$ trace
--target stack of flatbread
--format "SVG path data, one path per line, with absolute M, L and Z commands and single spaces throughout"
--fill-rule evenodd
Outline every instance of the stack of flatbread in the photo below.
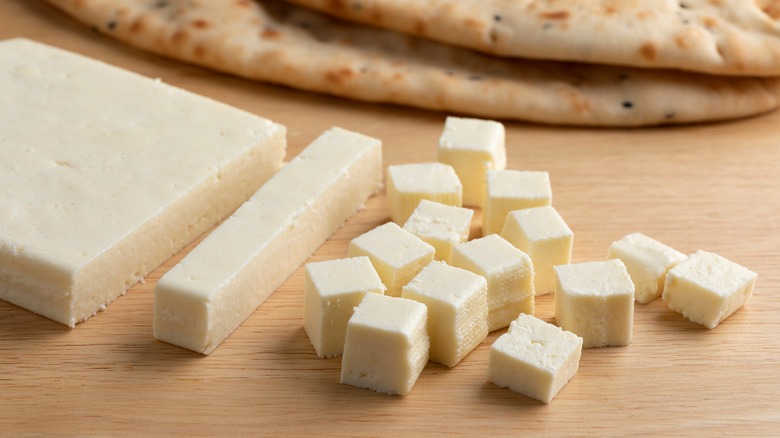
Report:
M 684 123 L 745 117 L 773 110 L 780 104 L 780 21 L 780 0 L 304 0 L 45 0 L 101 33 L 149 51 L 248 78 L 372 102 L 386 102 L 486 117 L 571 125 L 630 126 Z

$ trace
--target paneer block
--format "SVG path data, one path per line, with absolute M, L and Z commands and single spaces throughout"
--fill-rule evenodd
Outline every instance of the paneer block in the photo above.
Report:
M 567 331 L 529 315 L 521 314 L 510 326 L 509 331 L 497 339 L 491 347 L 489 359 L 489 380 L 499 386 L 507 388 L 548 404 L 571 379 L 577 372 L 583 344 L 583 339 Z
M 449 266 L 445 262 L 435 261 L 426 266 L 402 291 L 402 297 L 424 303 L 428 309 L 428 332 L 430 339 L 430 360 L 453 368 L 488 335 L 487 316 L 487 283 L 484 277 L 460 268 Z
M 24 39 L 0 41 L 0 251 L 0 298 L 72 328 L 94 315 L 186 245 L 230 214 L 281 167 L 285 152 L 285 128 L 266 119 L 110 65 Z
M 392 222 L 388 222 L 355 238 L 349 243 L 348 257 L 368 256 L 387 289 L 386 295 L 396 297 L 401 296 L 401 289 L 405 285 L 427 265 L 433 260 L 435 251 L 433 247 L 412 234 L 404 230 Z
M 744 305 L 750 298 L 758 275 L 736 263 L 714 253 L 703 251 L 698 251 L 667 272 L 662 298 L 671 309 L 680 313 L 691 321 L 712 329 Z
M 453 167 L 463 186 L 463 205 L 476 207 L 480 207 L 484 205 L 486 191 L 486 176 L 488 170 L 503 170 L 506 166 L 505 133 L 504 125 L 496 121 L 454 117 L 450 116 L 446 118 L 445 126 L 439 141 L 437 152 L 437 161 L 447 164 Z
M 554 266 L 570 263 L 573 241 L 573 233 L 558 212 L 552 206 L 543 206 L 510 212 L 501 234 L 505 239 L 530 256 L 534 266 L 534 285 L 536 296 L 555 291 L 555 277 Z
M 404 229 L 418 237 L 435 248 L 434 260 L 449 262 L 454 246 L 468 240 L 473 211 L 469 209 L 451 206 L 427 200 L 422 200 L 404 225 Z
M 381 187 L 382 164 L 381 141 L 339 128 L 331 128 L 316 139 L 258 190 L 255 194 L 159 280 L 155 291 L 154 334 L 157 339 L 204 354 L 210 354 L 329 237 L 350 217 L 365 205 L 366 199 Z
M 389 394 L 398 394 L 403 395 L 409 393 L 428 361 L 430 344 L 427 329 L 427 309 L 424 304 L 403 298 L 367 293 L 348 322 L 340 379 L 341 383 Z
M 304 301 L 304 328 L 316 352 L 319 357 L 329 357 L 341 355 L 343 351 L 347 324 L 356 306 L 360 303 L 367 292 L 383 295 L 386 289 L 367 256 L 352 258 L 311 263 L 307 264 L 305 268 Z
M 534 308 L 533 266 L 529 256 L 513 246 L 504 239 L 497 235 L 491 235 L 456 246 L 453 252 L 452 265 L 468 270 L 486 278 L 488 285 L 487 297 L 488 301 L 488 326 L 490 332 L 507 326 L 521 313 L 533 314 Z
M 488 171 L 487 176 L 486 200 L 483 212 L 483 236 L 501 232 L 508 214 L 510 211 L 547 205 L 551 205 L 552 199 L 552 191 L 548 172 L 508 170 L 500 170 L 498 171 Z
M 685 255 L 664 244 L 639 233 L 633 233 L 625 236 L 621 239 L 612 243 L 607 254 L 608 259 L 620 259 L 625 265 L 635 287 L 635 301 L 644 304 L 650 302 L 661 296 L 667 271 L 687 258 Z
M 554 267 L 557 281 L 554 300 L 556 321 L 561 328 L 572 332 L 583 338 L 583 348 L 589 348 L 611 346 L 626 346 L 630 344 L 633 332 L 634 286 L 623 263 L 617 259 L 607 261 L 578 263 Z
M 458 207 L 462 207 L 462 185 L 453 168 L 445 164 L 435 162 L 387 166 L 387 204 L 391 219 L 400 226 L 404 224 L 423 198 L 444 204 Z

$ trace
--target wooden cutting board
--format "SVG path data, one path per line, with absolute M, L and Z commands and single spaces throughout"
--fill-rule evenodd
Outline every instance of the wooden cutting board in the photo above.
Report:
M 429 363 L 409 396 L 393 397 L 339 384 L 340 359 L 317 359 L 302 327 L 303 274 L 301 268 L 214 353 L 206 357 L 153 340 L 152 311 L 154 284 L 191 246 L 155 271 L 100 314 L 73 330 L 0 301 L 0 435 L 305 435 L 523 435 L 606 435 L 642 433 L 653 435 L 780 435 L 780 113 L 734 122 L 683 127 L 627 130 L 565 128 L 506 123 L 509 168 L 550 171 L 555 205 L 575 233 L 573 261 L 603 260 L 610 242 L 638 230 L 687 253 L 700 249 L 712 250 L 759 273 L 751 303 L 712 331 L 699 327 L 666 308 L 661 301 L 636 307 L 633 343 L 629 347 L 584 350 L 578 374 L 548 406 L 486 382 L 489 346 L 502 332 L 493 333 L 455 369 Z M 105 39 L 36 1 L 0 0 L 0 38 L 23 36 L 91 56 L 225 102 L 287 125 L 290 157 L 333 124 L 383 139 L 386 164 L 432 161 L 445 114 L 397 107 L 365 104 L 245 81 L 150 55 Z M 350 239 L 388 220 L 382 193 L 317 251 L 312 261 L 344 257 Z M 552 299 L 548 295 L 537 300 L 537 316 L 552 321 Z

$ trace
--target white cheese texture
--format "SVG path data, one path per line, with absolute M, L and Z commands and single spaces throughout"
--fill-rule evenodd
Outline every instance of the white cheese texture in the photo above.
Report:
M 430 339 L 430 360 L 451 367 L 456 365 L 485 339 L 488 333 L 487 316 L 487 283 L 484 277 L 463 269 L 450 266 L 440 261 L 433 261 L 426 267 L 408 284 L 402 289 L 402 297 L 424 303 L 428 309 L 428 332 Z
M 452 265 L 468 270 L 486 278 L 488 285 L 487 297 L 488 305 L 488 326 L 490 332 L 507 326 L 521 313 L 534 314 L 534 291 L 533 282 L 534 272 L 532 262 L 529 256 L 499 236 L 494 234 L 456 246 L 452 258 Z
M 552 206 L 544 206 L 512 211 L 508 215 L 501 234 L 505 239 L 530 256 L 534 266 L 534 286 L 536 295 L 543 295 L 555 290 L 555 277 L 554 266 L 570 264 L 574 234 L 557 211 Z
M 373 229 L 353 239 L 349 244 L 348 257 L 368 256 L 387 289 L 385 295 L 399 297 L 403 287 L 429 263 L 433 260 L 435 251 L 433 247 L 412 234 L 404 230 L 393 222 L 389 222 Z
M 180 262 L 161 278 L 155 291 L 154 334 L 157 339 L 208 355 L 226 338 L 333 233 L 351 216 L 362 208 L 367 198 L 378 190 L 381 184 L 382 166 L 381 141 L 339 128 L 332 128 L 321 135 L 265 184 L 245 203 Z
M 366 293 L 384 294 L 385 288 L 367 256 L 311 263 L 305 265 L 304 304 L 304 328 L 316 352 L 319 357 L 331 357 L 341 355 L 344 347 L 347 323 L 355 308 L 362 300 Z
M 408 231 L 434 247 L 435 251 L 434 260 L 449 262 L 451 258 L 453 247 L 468 240 L 471 222 L 474 212 L 470 209 L 451 206 L 427 200 L 422 200 L 404 225 L 404 230 Z
M 486 201 L 483 211 L 483 235 L 495 234 L 501 232 L 508 214 L 514 210 L 550 205 L 552 201 L 552 191 L 548 172 L 509 170 L 499 170 L 497 171 L 489 171 L 487 175 Z
M 437 161 L 447 164 L 453 167 L 463 186 L 463 205 L 475 207 L 483 207 L 485 199 L 487 170 L 502 170 L 506 168 L 505 128 L 501 123 L 495 121 L 469 118 L 460 118 L 451 116 L 446 118 L 444 129 L 440 138 L 437 151 Z
M 608 261 L 579 263 L 559 266 L 555 267 L 557 282 L 554 300 L 556 321 L 561 328 L 572 332 L 583 338 L 583 348 L 589 348 L 611 346 L 628 346 L 631 342 L 633 331 L 634 301 L 634 286 L 624 264 L 618 258 Z
M 228 215 L 281 167 L 286 144 L 284 127 L 240 110 L 82 56 L 23 39 L 0 41 L 0 194 L 0 298 L 71 327 L 95 314 L 191 241 Z
M 348 323 L 341 369 L 341 383 L 389 394 L 405 395 L 410 392 L 429 359 L 430 342 L 427 331 L 427 309 L 424 304 L 403 298 L 386 296 L 367 293 Z
M 567 331 L 529 315 L 522 314 L 510 324 L 509 330 L 495 341 L 491 348 L 489 359 L 489 380 L 499 386 L 508 388 L 514 391 L 549 404 L 553 399 L 577 372 L 583 344 L 583 339 Z
M 714 253 L 703 251 L 697 251 L 686 260 L 678 264 L 667 273 L 662 297 L 670 309 L 680 313 L 691 321 L 712 329 L 749 301 L 758 275 L 740 265 Z
M 452 167 L 442 163 L 435 162 L 431 163 L 418 163 L 387 166 L 387 204 L 391 219 L 402 227 L 423 198 L 444 204 L 458 207 L 462 207 L 462 185 L 457 175 Z
M 619 240 L 612 243 L 607 254 L 608 259 L 620 259 L 625 265 L 635 287 L 635 300 L 643 304 L 648 303 L 661 296 L 667 271 L 679 263 L 686 259 L 686 255 L 658 241 L 639 233 L 633 233 L 625 236 Z

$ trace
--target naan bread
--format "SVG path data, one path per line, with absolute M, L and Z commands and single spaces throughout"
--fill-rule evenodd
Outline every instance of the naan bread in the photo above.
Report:
M 693 122 L 741 117 L 764 112 L 778 107 L 777 81 L 751 78 L 727 79 L 689 73 L 536 61 L 505 60 L 396 33 L 344 22 L 277 0 L 139 0 L 132 2 L 120 0 L 45 0 L 98 31 L 135 46 L 160 54 L 249 78 L 367 101 L 395 103 L 493 118 L 509 118 L 548 123 L 579 125 L 632 126 Z
M 501 56 L 661 68 L 670 68 L 724 75 L 780 76 L 780 0 L 357 0 L 287 0 L 292 2 L 352 20 L 420 36 Z

